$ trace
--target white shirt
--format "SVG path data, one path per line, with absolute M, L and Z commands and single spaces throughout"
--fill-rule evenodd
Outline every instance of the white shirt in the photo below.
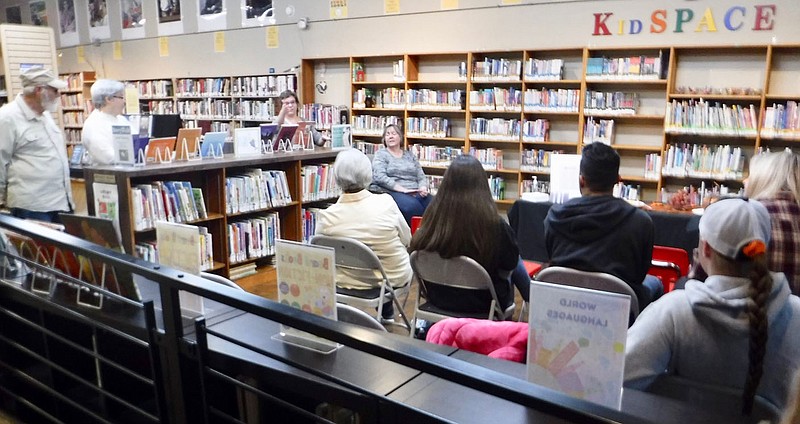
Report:
M 18 208 L 41 212 L 67 211 L 71 209 L 72 196 L 66 148 L 61 131 L 56 125 L 49 112 L 45 111 L 40 115 L 29 108 L 20 93 L 13 101 L 0 108 L 0 203 L 9 208 Z
M 407 248 L 411 239 L 410 229 L 393 199 L 389 194 L 373 194 L 366 190 L 355 193 L 346 193 L 341 195 L 337 203 L 319 213 L 316 228 L 316 234 L 357 239 L 371 248 L 377 255 L 393 287 L 403 286 L 411 280 L 412 273 Z M 375 287 L 375 283 L 369 283 L 369 276 L 346 275 L 337 271 L 337 285 L 344 288 L 355 289 L 366 289 Z
M 90 157 L 90 163 L 98 165 L 102 165 L 111 164 L 114 160 L 114 151 L 112 129 L 112 125 L 121 125 L 130 126 L 131 124 L 126 118 L 120 115 L 115 116 L 95 109 L 85 121 L 83 127 L 81 138 L 84 145 Z

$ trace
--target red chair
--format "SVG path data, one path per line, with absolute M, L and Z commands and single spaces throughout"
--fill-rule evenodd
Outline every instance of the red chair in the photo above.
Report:
M 666 293 L 672 290 L 676 281 L 681 277 L 688 274 L 690 265 L 688 253 L 684 249 L 664 246 L 654 246 L 650 269 L 648 270 L 648 274 L 656 276 L 660 278 L 664 287 L 664 292 Z
M 413 216 L 411 220 L 411 224 L 410 229 L 412 235 L 415 233 L 421 224 L 422 220 L 422 216 Z

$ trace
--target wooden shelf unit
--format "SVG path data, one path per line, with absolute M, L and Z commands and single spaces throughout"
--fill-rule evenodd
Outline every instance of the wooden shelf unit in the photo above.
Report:
M 265 213 L 278 212 L 280 220 L 280 235 L 282 239 L 302 241 L 302 221 L 301 210 L 304 204 L 312 203 L 303 199 L 302 180 L 302 166 L 331 163 L 338 152 L 328 149 L 318 149 L 313 151 L 301 151 L 290 153 L 278 153 L 245 158 L 204 159 L 200 161 L 180 162 L 126 168 L 110 166 L 87 167 L 83 169 L 86 182 L 87 202 L 90 215 L 96 215 L 93 183 L 111 184 L 116 187 L 120 229 L 125 252 L 134 252 L 135 243 L 155 241 L 155 229 L 135 231 L 131 188 L 139 184 L 151 183 L 155 181 L 190 181 L 193 188 L 202 188 L 208 218 L 192 221 L 186 224 L 206 227 L 213 238 L 214 267 L 210 271 L 225 276 L 229 275 L 230 267 L 253 261 L 260 265 L 267 265 L 272 256 L 231 262 L 228 245 L 228 224 L 236 219 L 258 216 Z M 251 168 L 285 171 L 292 201 L 284 206 L 254 210 L 246 212 L 226 213 L 226 177 Z
M 91 95 L 91 87 L 95 80 L 95 72 L 89 71 L 83 71 L 83 72 L 60 74 L 59 77 L 69 84 L 66 89 L 60 90 L 62 115 L 62 122 L 64 129 L 64 140 L 68 147 L 68 153 L 71 154 L 71 146 L 81 143 L 81 135 L 83 124 L 93 109 Z
M 507 178 L 506 199 L 512 200 L 520 196 L 525 181 L 535 175 L 539 181 L 548 181 L 548 172 L 521 167 L 523 155 L 532 149 L 578 154 L 584 144 L 584 128 L 588 117 L 614 120 L 614 148 L 620 153 L 622 181 L 641 186 L 644 201 L 660 200 L 661 188 L 673 191 L 685 185 L 722 182 L 736 191 L 747 173 L 747 160 L 760 149 L 800 149 L 800 129 L 777 131 L 764 127 L 768 108 L 781 106 L 786 110 L 788 102 L 800 102 L 800 45 L 765 45 L 736 47 L 671 47 L 667 46 L 604 48 L 599 47 L 488 52 L 452 52 L 440 54 L 417 54 L 303 59 L 302 67 L 303 103 L 319 102 L 314 89 L 319 68 L 338 69 L 342 75 L 327 74 L 326 78 L 350 87 L 338 91 L 350 94 L 351 99 L 336 99 L 351 104 L 354 141 L 378 145 L 383 122 L 394 118 L 404 124 L 406 147 L 416 144 L 425 146 L 458 147 L 466 153 L 473 149 L 502 148 L 504 168 L 487 172 Z M 646 154 L 658 154 L 664 167 L 669 146 L 686 143 L 704 146 L 711 150 L 728 146 L 741 149 L 745 166 L 741 175 L 680 176 L 658 173 L 656 177 L 645 176 Z M 701 99 L 712 105 L 736 106 L 752 113 L 752 129 L 736 132 L 676 129 L 666 123 L 665 115 L 671 102 L 697 102 Z M 476 137 L 471 124 L 476 119 L 499 119 L 524 127 L 527 121 L 546 119 L 549 125 L 548 141 L 531 141 L 520 135 L 501 140 Z M 632 58 L 635 64 L 643 57 L 660 58 L 661 73 L 647 77 L 596 74 L 588 71 L 592 58 Z M 591 91 L 633 93 L 637 102 L 634 115 L 617 115 L 586 110 L 586 94 Z M 523 106 L 521 111 L 491 110 L 470 103 L 470 92 L 495 88 L 522 91 Z M 525 107 L 524 97 L 527 90 L 578 90 L 577 109 Z M 408 102 L 414 90 L 464 91 L 463 107 L 452 109 L 431 107 L 421 108 Z M 448 119 L 450 133 L 444 138 L 409 135 L 409 122 L 415 118 Z M 365 88 L 377 98 L 383 89 L 405 93 L 406 107 L 396 104 L 389 108 L 383 103 L 368 107 L 361 102 Z M 479 75 L 491 59 L 523 64 L 520 75 Z M 559 76 L 526 73 L 529 61 L 552 61 L 556 59 L 563 61 L 563 70 Z M 353 63 L 363 64 L 364 81 L 354 81 Z M 369 133 L 360 133 L 357 124 L 369 119 L 374 126 Z M 442 173 L 442 166 L 424 167 L 434 175 Z M 403 65 L 403 80 L 394 76 L 398 63 Z

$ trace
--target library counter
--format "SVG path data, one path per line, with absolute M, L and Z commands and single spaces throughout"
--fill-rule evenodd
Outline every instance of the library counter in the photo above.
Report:
M 553 204 L 548 202 L 540 203 L 517 200 L 508 213 L 509 222 L 516 234 L 520 252 L 523 259 L 544 262 L 549 260 L 545 244 L 544 231 L 544 221 L 550 208 Z M 655 228 L 654 243 L 656 245 L 682 248 L 692 257 L 692 250 L 697 247 L 699 239 L 699 231 L 698 226 L 700 217 L 693 214 L 664 212 L 660 211 L 647 211 L 653 222 Z

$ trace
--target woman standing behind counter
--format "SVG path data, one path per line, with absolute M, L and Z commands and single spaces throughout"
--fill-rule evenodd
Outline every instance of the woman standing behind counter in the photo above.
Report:
M 117 125 L 130 125 L 129 121 L 121 115 L 125 107 L 124 93 L 125 85 L 119 81 L 106 79 L 99 79 L 91 86 L 91 96 L 94 109 L 84 123 L 81 136 L 82 142 L 88 152 L 92 164 L 99 165 L 111 164 L 114 160 L 114 152 L 112 126 Z
M 409 225 L 413 216 L 422 216 L 433 198 L 429 194 L 426 177 L 418 160 L 408 151 L 403 149 L 403 140 L 400 127 L 396 124 L 389 124 L 384 129 L 382 139 L 385 149 L 381 149 L 376 152 L 373 159 L 373 190 L 384 191 L 391 195 Z

